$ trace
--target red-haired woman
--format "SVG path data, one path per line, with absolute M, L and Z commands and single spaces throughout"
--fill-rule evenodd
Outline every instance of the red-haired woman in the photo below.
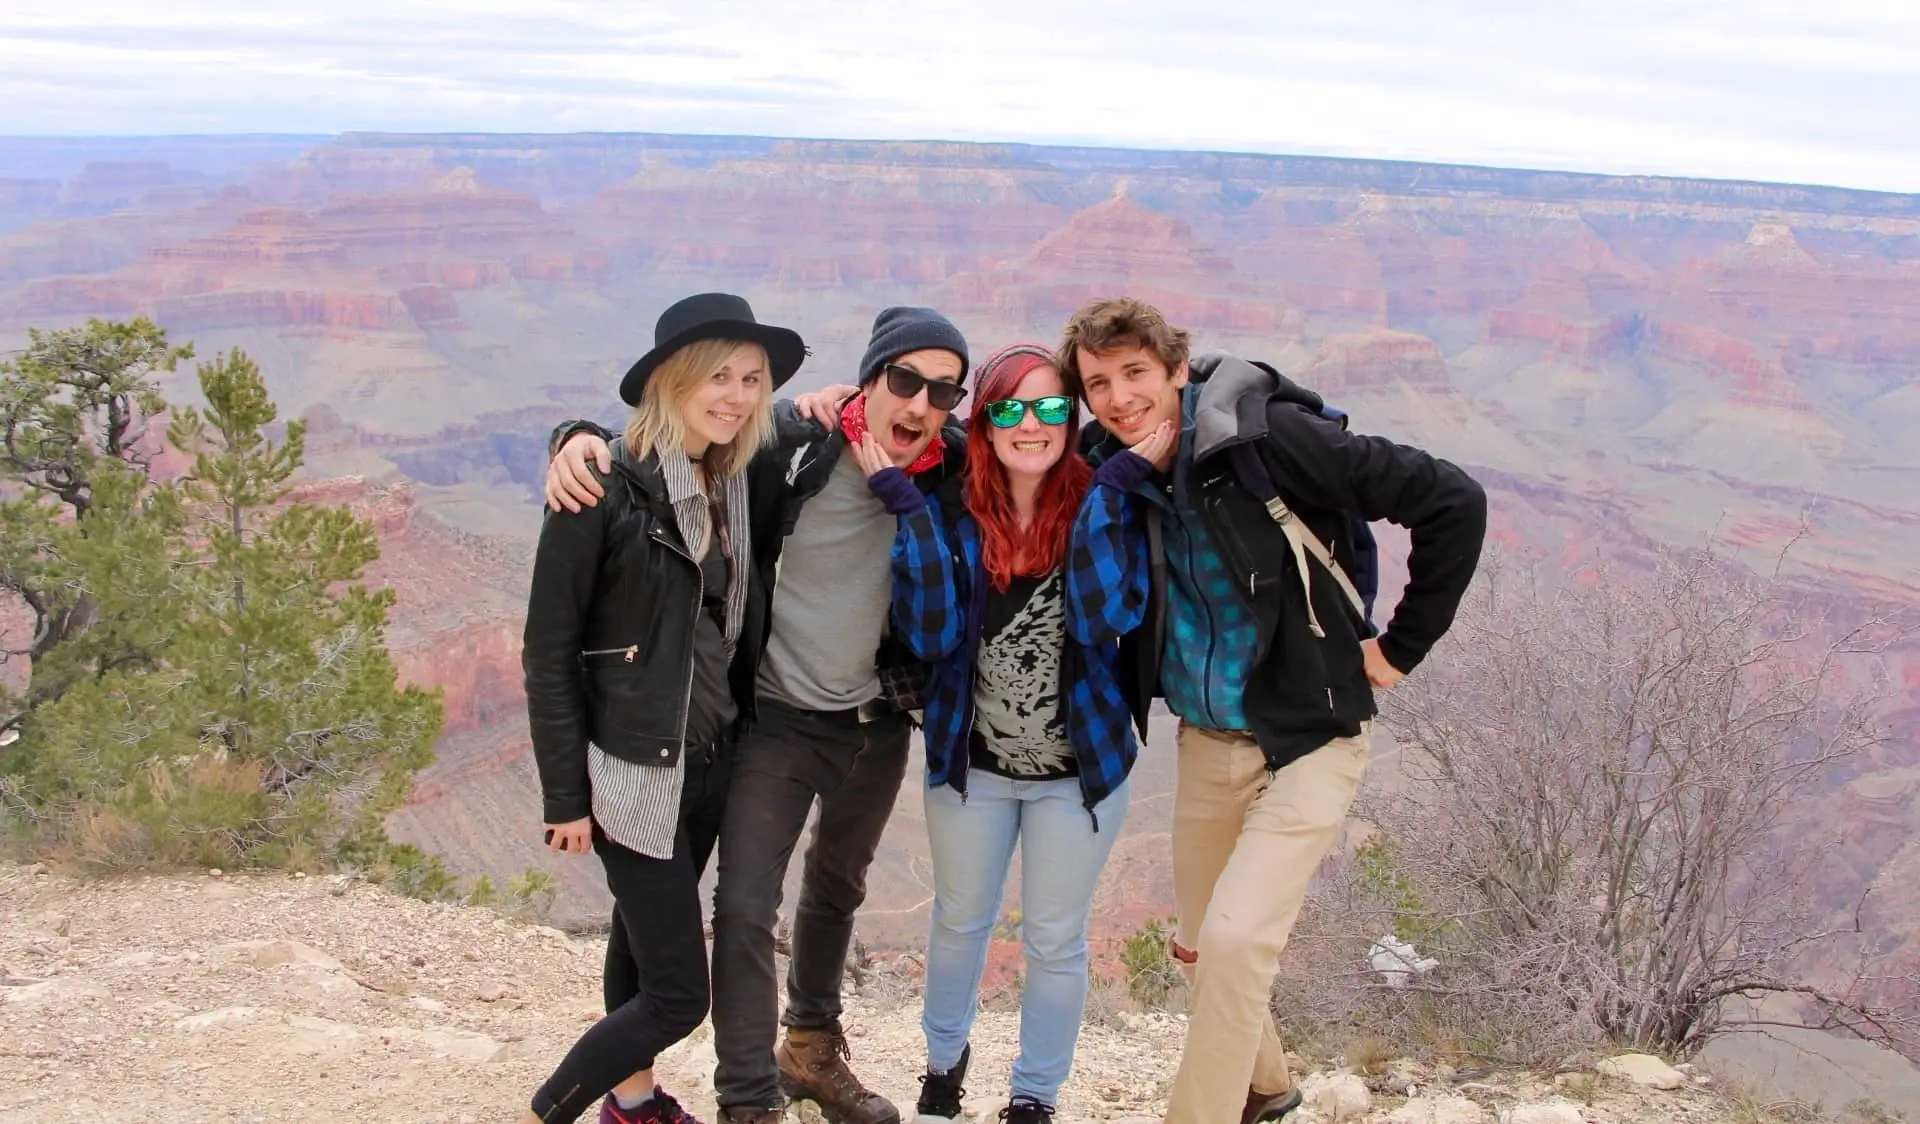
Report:
M 1088 985 L 1088 921 L 1095 887 L 1128 808 L 1127 778 L 1136 756 L 1129 701 L 1121 690 L 1116 646 L 1086 647 L 1071 640 L 1067 621 L 1082 611 L 1063 565 L 1074 520 L 1090 486 L 1091 471 L 1077 452 L 1078 413 L 1047 348 L 1016 344 L 988 359 L 976 372 L 966 472 L 945 489 L 924 497 L 872 440 L 854 448 L 874 492 L 901 520 L 894 550 L 894 630 L 932 667 L 923 704 L 928 781 L 925 803 L 935 886 L 923 1015 L 929 1057 L 918 1109 L 921 1120 L 958 1119 L 969 1056 L 968 1039 L 991 939 L 1016 846 L 1022 855 L 1021 922 L 1025 958 L 1020 1046 L 1002 1119 L 1017 1124 L 1046 1124 L 1071 1068 Z

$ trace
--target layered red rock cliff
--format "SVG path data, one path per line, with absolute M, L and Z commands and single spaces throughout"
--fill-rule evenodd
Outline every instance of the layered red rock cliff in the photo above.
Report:
M 349 137 L 231 172 L 190 163 L 199 140 L 161 158 L 145 148 L 68 175 L 0 180 L 0 349 L 34 326 L 149 313 L 209 352 L 242 345 L 260 359 L 289 413 L 314 408 L 310 450 L 324 469 L 418 486 L 329 484 L 380 519 L 387 551 L 373 575 L 400 591 L 393 636 L 405 675 L 446 690 L 450 731 L 404 822 L 415 837 L 503 873 L 522 868 L 530 805 L 516 644 L 545 429 L 564 415 L 618 416 L 612 388 L 667 300 L 703 288 L 745 292 L 764 316 L 799 325 L 815 350 L 792 390 L 850 370 L 877 307 L 930 302 L 955 315 L 981 350 L 1015 338 L 1055 339 L 1063 318 L 1088 297 L 1126 292 L 1156 302 L 1203 347 L 1226 346 L 1267 359 L 1351 409 L 1355 427 L 1422 444 L 1469 466 L 1494 491 L 1494 540 L 1574 562 L 1602 546 L 1631 563 L 1708 537 L 1760 564 L 1798 536 L 1789 569 L 1846 604 L 1920 606 L 1920 289 L 1920 198 L 1820 189 L 1212 154 L 643 136 Z M 1822 809 L 1873 828 L 1853 861 L 1858 883 L 1905 869 L 1918 826 L 1897 821 L 1905 790 L 1848 780 Z M 1894 738 L 1872 770 L 1889 778 L 1920 764 L 1920 710 L 1891 707 Z M 905 910 L 924 897 L 910 854 L 888 853 L 876 895 Z M 1117 864 L 1134 900 L 1165 907 L 1148 846 Z M 451 512 L 519 534 L 513 545 L 458 532 L 431 511 Z M 1920 690 L 1912 658 L 1899 656 L 1905 694 Z

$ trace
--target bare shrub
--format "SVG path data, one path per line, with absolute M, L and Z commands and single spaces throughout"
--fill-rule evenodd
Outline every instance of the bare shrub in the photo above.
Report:
M 1136 1013 L 1136 1006 L 1124 979 L 1103 975 L 1096 971 L 1090 971 L 1088 991 L 1083 1019 L 1086 1024 L 1112 1029 L 1124 1029 L 1127 1025 L 1124 1016 Z
M 1724 1009 L 1731 998 L 1791 997 L 1806 1026 L 1847 1031 L 1914 1051 L 1920 1013 L 1885 1003 L 1887 980 L 1870 972 L 1854 909 L 1842 923 L 1820 896 L 1842 825 L 1814 825 L 1804 802 L 1880 739 L 1875 717 L 1887 691 L 1881 654 L 1896 632 L 1885 619 L 1838 627 L 1776 579 L 1757 578 L 1706 552 L 1663 556 L 1650 576 L 1591 566 L 1550 585 L 1509 558 L 1490 558 L 1451 635 L 1414 677 L 1382 698 L 1383 716 L 1399 741 L 1407 775 L 1402 791 L 1367 790 L 1355 814 L 1377 835 L 1332 862 L 1304 912 L 1283 966 L 1279 1003 L 1308 1007 L 1317 1021 L 1368 1025 L 1403 1047 L 1501 1060 L 1552 1062 L 1608 1042 L 1687 1057 L 1729 1026 Z M 1440 966 L 1394 988 L 1366 966 L 1371 943 L 1384 933 L 1412 940 Z

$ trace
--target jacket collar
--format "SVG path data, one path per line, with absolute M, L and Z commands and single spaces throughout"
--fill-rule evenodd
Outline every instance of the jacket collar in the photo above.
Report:
M 611 444 L 614 472 L 626 478 L 639 494 L 652 504 L 670 507 L 671 503 L 666 481 L 655 456 L 650 454 L 644 459 L 634 457 L 623 435 L 616 434 Z

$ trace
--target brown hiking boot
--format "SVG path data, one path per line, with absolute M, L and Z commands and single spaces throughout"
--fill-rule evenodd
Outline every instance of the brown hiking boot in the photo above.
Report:
M 781 1124 L 783 1117 L 783 1110 L 743 1106 L 733 1106 L 720 1108 L 718 1118 L 719 1124 Z
M 791 1101 L 812 1100 L 830 1124 L 899 1124 L 900 1116 L 896 1107 L 882 1096 L 867 1089 L 846 1063 L 852 1055 L 839 1025 L 817 1028 L 788 1027 L 776 1052 L 782 1091 Z
M 1288 1114 L 1302 1104 L 1302 1096 L 1297 1088 L 1276 1094 L 1249 1090 L 1240 1124 L 1255 1124 L 1282 1120 Z

